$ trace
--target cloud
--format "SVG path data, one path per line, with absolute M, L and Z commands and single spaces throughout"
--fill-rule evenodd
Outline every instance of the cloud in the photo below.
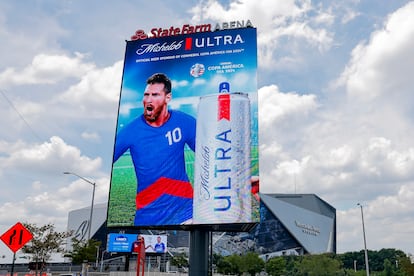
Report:
M 318 106 L 315 95 L 301 95 L 294 93 L 281 93 L 276 85 L 272 85 L 260 88 L 258 92 L 259 98 L 261 125 L 264 128 L 277 124 L 281 124 L 285 121 L 290 121 L 292 118 L 305 117 L 312 111 L 316 110 Z
M 396 192 L 376 198 L 368 203 L 360 202 L 363 206 L 364 221 L 366 233 L 367 247 L 371 250 L 379 250 L 383 248 L 394 248 L 402 242 L 411 240 L 412 233 L 412 214 L 414 210 L 412 203 L 414 199 L 414 183 L 412 182 L 400 186 Z M 359 201 L 353 201 L 352 207 L 345 211 L 337 211 L 337 219 L 338 241 L 353 241 L 355 247 L 363 248 L 363 243 L 362 220 L 360 208 L 356 205 Z M 346 242 L 338 242 L 338 251 L 341 252 L 349 251 L 349 244 Z M 397 249 L 403 250 L 407 253 L 411 252 L 408 243 L 405 249 L 397 246 Z
M 25 3 L 12 3 L 2 2 L 0 5 L 0 39 L 3 43 L 0 44 L 1 61 L 0 68 L 0 73 L 12 64 L 15 67 L 19 67 L 33 60 L 33 57 L 42 53 L 53 53 L 57 55 L 63 52 L 58 41 L 69 34 L 68 30 L 61 26 L 59 22 L 60 17 L 48 10 L 42 9 L 43 5 L 33 5 Z M 14 73 L 21 73 L 19 70 Z
M 367 104 L 382 98 L 388 100 L 395 97 L 400 100 L 402 96 L 413 99 L 410 87 L 413 82 L 412 77 L 406 73 L 414 69 L 414 58 L 410 51 L 414 46 L 414 18 L 411 16 L 414 11 L 414 3 L 412 2 L 390 15 L 382 28 L 372 34 L 368 42 L 361 42 L 352 52 L 352 57 L 338 82 L 346 87 L 349 97 Z
M 84 131 L 86 132 L 82 132 L 81 137 L 85 139 L 85 140 L 94 141 L 100 141 L 100 137 L 98 133 L 94 132 L 90 132 Z
M 363 195 L 372 200 L 376 197 L 394 193 L 400 183 L 412 179 L 413 157 L 414 145 L 411 138 L 414 134 L 412 126 L 412 109 L 411 104 L 414 100 L 411 92 L 412 82 L 411 73 L 414 69 L 414 60 L 409 51 L 414 45 L 414 25 L 411 15 L 414 11 L 414 3 L 411 2 L 390 15 L 382 28 L 374 32 L 368 42 L 361 43 L 354 48 L 351 60 L 338 80 L 337 84 L 341 84 L 345 88 L 346 98 L 341 102 L 334 105 L 335 109 L 325 110 L 326 114 L 336 114 L 336 116 L 322 116 L 328 120 L 313 125 L 312 132 L 324 133 L 324 137 L 318 141 L 320 146 L 316 147 L 320 153 L 330 152 L 335 140 L 352 149 L 352 162 L 338 170 L 336 175 L 345 174 L 347 179 L 342 185 L 356 190 L 358 195 Z M 319 154 L 318 162 L 324 167 L 327 156 Z M 322 124 L 330 127 L 326 131 L 321 131 Z M 343 90 L 337 88 L 336 92 L 341 93 Z M 328 123 L 329 117 L 333 123 Z M 329 136 L 333 137 L 327 140 Z
M 50 222 L 60 226 L 66 225 L 68 210 L 73 210 L 90 202 L 91 186 L 80 179 L 63 175 L 63 171 L 72 171 L 87 176 L 98 176 L 102 161 L 100 157 L 92 158 L 81 154 L 79 149 L 66 143 L 62 138 L 54 136 L 48 141 L 41 144 L 29 144 L 19 141 L 14 144 L 2 142 L 0 148 L 0 175 L 5 182 L 12 183 L 14 189 L 4 189 L 0 197 L 1 199 L 0 211 L 3 215 L 2 219 L 4 224 L 10 224 L 15 223 L 16 218 L 30 218 L 30 222 L 41 224 Z M 109 177 L 98 177 L 96 181 L 96 202 L 106 202 L 109 188 Z M 67 185 L 66 181 L 75 181 Z M 11 212 L 6 210 L 16 210 Z
M 45 173 L 49 173 L 53 172 L 57 173 L 62 172 L 65 170 L 73 170 L 81 173 L 85 173 L 98 170 L 101 165 L 101 159 L 99 158 L 92 159 L 86 156 L 82 155 L 79 149 L 73 146 L 66 144 L 64 140 L 56 136 L 52 136 L 48 142 L 32 145 L 19 143 L 19 147 L 18 148 L 11 145 L 14 150 L 12 151 L 8 151 L 8 156 L 1 158 L 1 162 L 0 169 L 3 173 L 7 170 L 13 170 L 27 172 Z
M 261 182 L 261 190 L 264 192 L 291 192 L 294 190 L 284 186 L 293 181 L 285 179 L 292 177 L 301 171 L 301 167 L 306 165 L 310 158 L 306 156 L 301 157 L 293 152 L 290 143 L 299 139 L 293 137 L 300 134 L 302 128 L 310 118 L 311 113 L 317 110 L 318 106 L 315 95 L 299 95 L 295 93 L 281 93 L 276 85 L 272 85 L 260 88 L 258 92 L 259 103 L 259 132 L 260 142 Z M 278 183 L 278 187 L 275 187 L 273 183 Z M 276 178 L 284 181 L 275 181 Z M 296 157 L 301 159 L 297 161 Z
M 28 218 L 24 222 L 29 221 L 38 225 L 43 225 L 47 223 L 52 223 L 56 225 L 59 231 L 66 231 L 68 211 L 76 209 L 80 206 L 89 206 L 92 192 L 91 186 L 82 180 L 76 178 L 74 182 L 65 187 L 61 187 L 55 190 L 50 187 L 47 189 L 50 191 L 38 191 L 26 196 L 23 200 L 7 202 L 3 202 L 0 206 L 0 211 L 2 214 L 2 224 L 7 225 L 12 225 L 16 222 L 16 218 Z M 99 178 L 96 182 L 96 186 L 95 203 L 106 202 L 109 188 L 109 178 Z
M 44 60 L 48 60 L 52 63 L 57 62 L 57 64 L 36 66 L 29 65 L 22 71 L 27 73 L 12 81 L 7 79 L 8 83 L 14 83 L 14 88 L 8 91 L 1 91 L 6 101 L 1 101 L 5 105 L 0 111 L 3 128 L 14 129 L 14 132 L 2 132 L 2 138 L 9 140 L 15 140 L 16 132 L 29 137 L 35 137 L 37 142 L 43 141 L 44 137 L 52 136 L 58 133 L 62 136 L 75 129 L 63 127 L 70 125 L 78 124 L 82 118 L 81 122 L 86 122 L 83 118 L 88 118 L 96 128 L 95 134 L 100 135 L 97 130 L 104 131 L 109 128 L 109 121 L 115 127 L 116 113 L 118 103 L 122 69 L 122 62 L 118 61 L 111 66 L 99 68 L 92 64 L 84 62 L 83 57 L 79 55 L 74 58 L 63 56 L 43 56 Z M 21 85 L 26 84 L 21 88 L 15 87 Z M 84 129 L 90 129 L 86 125 Z
M 115 110 L 119 100 L 120 86 L 122 74 L 123 61 L 118 61 L 111 66 L 102 68 L 95 68 L 86 72 L 84 74 L 79 82 L 73 85 L 66 91 L 55 99 L 54 102 L 60 104 L 64 103 L 75 107 L 82 116 L 86 116 L 107 117 L 109 109 L 110 110 L 109 114 L 114 114 L 113 110 Z
M 411 15 L 414 11 L 414 3 L 409 3 L 388 17 L 383 28 L 373 32 L 369 41 L 359 43 L 353 50 L 351 59 L 336 83 L 327 94 L 300 94 L 296 92 L 283 92 L 275 85 L 263 87 L 259 90 L 260 166 L 261 192 L 284 193 L 315 193 L 337 208 L 338 251 L 343 252 L 353 248 L 362 247 L 361 218 L 356 203 L 360 202 L 364 204 L 369 248 L 378 249 L 389 247 L 394 248 L 401 240 L 410 239 L 410 226 L 414 209 L 412 205 L 414 186 L 414 145 L 411 137 L 414 137 L 412 104 L 414 100 L 412 94 L 412 79 L 411 74 L 414 70 L 413 58 L 410 54 L 414 41 L 414 26 Z M 378 225 L 382 225 L 381 231 L 377 231 Z M 370 245 L 370 239 L 376 243 Z M 402 250 L 409 250 L 408 246 Z
M 189 10 L 192 15 L 192 20 L 196 22 L 204 22 L 209 19 L 215 22 L 228 22 L 238 20 L 245 20 L 249 19 L 255 27 L 260 27 L 258 31 L 259 65 L 266 68 L 289 70 L 297 70 L 304 61 L 300 56 L 310 48 L 315 48 L 321 51 L 326 51 L 332 46 L 333 40 L 333 34 L 328 28 L 333 23 L 333 16 L 328 8 L 324 10 L 322 6 L 312 6 L 309 1 L 299 1 L 267 0 L 258 2 L 254 0 L 245 0 L 241 1 L 232 1 L 227 7 L 216 1 L 209 1 L 206 3 L 201 3 Z M 308 16 L 315 13 L 319 16 Z M 277 9 L 269 8 L 270 7 L 277 7 Z
M 0 85 L 7 86 L 13 85 L 34 84 L 52 84 L 70 77 L 80 77 L 90 70 L 94 69 L 94 65 L 90 63 L 83 63 L 84 55 L 76 52 L 74 57 L 69 57 L 65 55 L 61 55 L 39 54 L 34 57 L 31 64 L 19 71 L 14 68 L 8 68 L 0 73 Z

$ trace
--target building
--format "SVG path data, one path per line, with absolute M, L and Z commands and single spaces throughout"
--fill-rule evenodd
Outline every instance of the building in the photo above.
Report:
M 214 248 L 216 252 L 222 255 L 232 254 L 236 253 L 240 254 L 247 251 L 253 251 L 267 258 L 276 255 L 288 255 L 293 254 L 297 255 L 327 253 L 336 253 L 336 211 L 337 210 L 314 194 L 261 194 L 261 205 L 260 209 L 261 217 L 261 222 L 248 233 L 239 233 L 231 235 L 228 234 L 216 240 Z
M 212 239 L 213 251 L 221 255 L 241 254 L 247 251 L 253 251 L 266 258 L 277 255 L 288 255 L 293 254 L 297 255 L 327 253 L 336 253 L 336 209 L 314 194 L 260 194 L 261 200 L 260 213 L 262 221 L 249 232 L 233 233 L 226 233 L 215 232 Z M 94 206 L 91 232 L 93 238 L 102 241 L 101 253 L 106 250 L 106 238 L 108 233 L 118 233 L 122 231 L 133 234 L 139 233 L 139 230 L 106 228 L 106 204 L 99 204 Z M 168 243 L 169 253 L 173 255 L 178 252 L 188 252 L 189 242 L 189 232 L 171 230 L 163 231 L 156 230 L 146 231 L 141 230 L 141 234 L 163 234 L 168 235 Z M 69 212 L 68 225 L 68 230 L 74 230 L 75 238 L 86 239 L 90 208 L 83 208 Z M 68 251 L 72 245 L 68 243 Z

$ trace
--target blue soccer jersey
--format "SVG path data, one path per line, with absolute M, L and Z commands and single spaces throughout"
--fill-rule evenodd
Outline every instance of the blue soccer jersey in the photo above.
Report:
M 170 225 L 179 224 L 192 218 L 192 206 L 193 190 L 188 178 L 185 168 L 184 149 L 186 143 L 194 152 L 195 146 L 195 140 L 196 122 L 194 118 L 180 111 L 170 110 L 170 117 L 166 123 L 159 127 L 149 126 L 142 115 L 120 130 L 116 137 L 114 157 L 114 162 L 125 152 L 129 149 L 134 166 L 137 180 L 137 192 L 136 201 L 137 207 L 135 219 L 135 225 Z
M 165 251 L 165 244 L 163 243 L 157 243 L 156 245 L 155 243 L 154 250 L 157 253 L 164 253 Z

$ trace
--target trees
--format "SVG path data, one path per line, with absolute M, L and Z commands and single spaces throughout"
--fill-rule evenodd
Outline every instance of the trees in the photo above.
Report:
M 68 252 L 65 256 L 71 258 L 73 264 L 82 264 L 84 260 L 86 260 L 90 262 L 95 262 L 96 260 L 96 256 L 97 248 L 99 248 L 101 244 L 101 242 L 93 239 L 85 241 L 83 240 L 78 240 L 74 238 L 72 240 L 72 244 L 73 248 L 72 252 Z
M 53 253 L 63 253 L 65 249 L 63 247 L 67 239 L 71 233 L 67 231 L 65 232 L 56 232 L 53 224 L 47 224 L 42 226 L 38 226 L 35 224 L 28 223 L 24 223 L 24 226 L 33 234 L 33 239 L 27 244 L 22 248 L 23 253 L 31 255 L 31 261 L 41 262 L 39 261 L 45 262 L 49 261 Z
M 189 266 L 189 263 L 185 255 L 183 254 L 179 254 L 174 256 L 173 256 L 171 260 L 171 264 L 179 268 L 179 269 L 186 268 Z
M 364 259 L 364 251 L 358 252 L 350 252 L 342 254 L 328 254 L 295 256 L 295 255 L 273 257 L 266 262 L 265 267 L 268 274 L 274 276 L 278 275 L 293 276 L 308 275 L 306 276 L 316 275 L 320 276 L 327 275 L 334 275 L 339 276 L 343 275 L 362 276 L 366 275 Z M 409 256 L 399 250 L 391 249 L 382 249 L 378 251 L 369 251 L 369 258 L 372 275 L 390 275 L 395 276 L 410 275 L 414 275 L 414 264 L 411 263 Z
M 241 256 L 233 254 L 235 255 L 232 255 L 226 256 L 219 260 L 217 264 L 217 269 L 219 273 L 226 274 L 232 274 L 241 275 L 242 273 L 242 261 Z
M 255 276 L 257 272 L 258 273 L 262 271 L 265 265 L 265 262 L 260 258 L 259 258 L 258 254 L 251 252 L 249 252 L 247 253 L 241 257 L 242 271 L 248 273 L 252 276 Z
M 284 257 L 274 257 L 270 259 L 269 259 L 265 265 L 266 272 L 270 275 L 273 276 L 280 276 L 285 274 L 286 268 L 286 261 Z
M 368 250 L 369 267 L 371 271 L 385 271 L 385 260 L 389 261 L 387 265 L 391 264 L 391 266 L 397 267 L 399 262 L 400 263 L 408 264 L 404 261 L 407 257 L 403 251 L 394 249 L 382 249 L 378 251 L 374 251 Z M 358 252 L 349 252 L 342 254 L 338 254 L 337 256 L 343 263 L 344 268 L 349 269 L 354 269 L 354 261 L 357 270 L 364 270 L 365 268 L 364 251 L 362 250 Z M 404 271 L 410 275 L 412 275 L 408 273 L 410 270 L 410 266 L 405 265 L 398 268 L 403 271 Z M 386 268 L 389 269 L 389 267 Z
M 410 256 L 403 256 L 405 257 L 400 257 L 400 259 L 398 261 L 399 266 L 400 270 L 406 273 L 406 275 L 414 275 L 414 265 L 412 262 L 411 264 Z
M 97 247 L 99 247 L 101 243 L 100 241 L 92 240 L 85 241 L 81 240 L 72 239 L 73 245 L 73 250 L 70 252 L 66 252 L 64 246 L 68 237 L 72 236 L 72 231 L 56 232 L 54 225 L 50 223 L 42 226 L 37 226 L 36 224 L 24 223 L 24 226 L 33 234 L 33 239 L 22 248 L 23 253 L 31 255 L 30 259 L 31 261 L 30 266 L 36 270 L 42 270 L 45 263 L 49 261 L 53 253 L 65 253 L 65 257 L 71 258 L 74 264 L 81 264 L 85 260 L 92 262 L 96 262 L 96 257 Z
M 257 273 L 263 270 L 265 264 L 263 260 L 259 257 L 257 253 L 249 252 L 241 256 L 236 254 L 223 257 L 224 258 L 218 258 L 217 267 L 218 272 L 224 274 L 242 275 L 245 271 L 246 272 L 253 276 Z
M 55 232 L 55 226 L 51 223 L 41 226 L 37 226 L 36 224 L 26 223 L 22 224 L 33 234 L 33 239 L 22 248 L 23 253 L 30 255 L 30 260 L 36 264 L 43 264 L 50 260 L 53 253 L 64 253 L 64 245 L 67 238 L 71 235 L 71 231 L 59 232 Z M 38 269 L 42 268 L 35 265 L 36 274 Z
M 340 275 L 339 273 L 343 270 L 341 261 L 338 260 L 331 257 L 327 254 L 321 254 L 319 255 L 309 255 L 303 258 L 297 264 L 298 275 L 318 276 Z

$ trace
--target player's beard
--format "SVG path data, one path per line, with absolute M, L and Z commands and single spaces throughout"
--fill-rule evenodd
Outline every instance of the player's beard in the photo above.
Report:
M 160 116 L 163 110 L 163 108 L 161 107 L 156 107 L 158 108 L 151 106 L 147 106 L 144 111 L 144 115 L 146 120 L 150 122 L 155 122 Z

